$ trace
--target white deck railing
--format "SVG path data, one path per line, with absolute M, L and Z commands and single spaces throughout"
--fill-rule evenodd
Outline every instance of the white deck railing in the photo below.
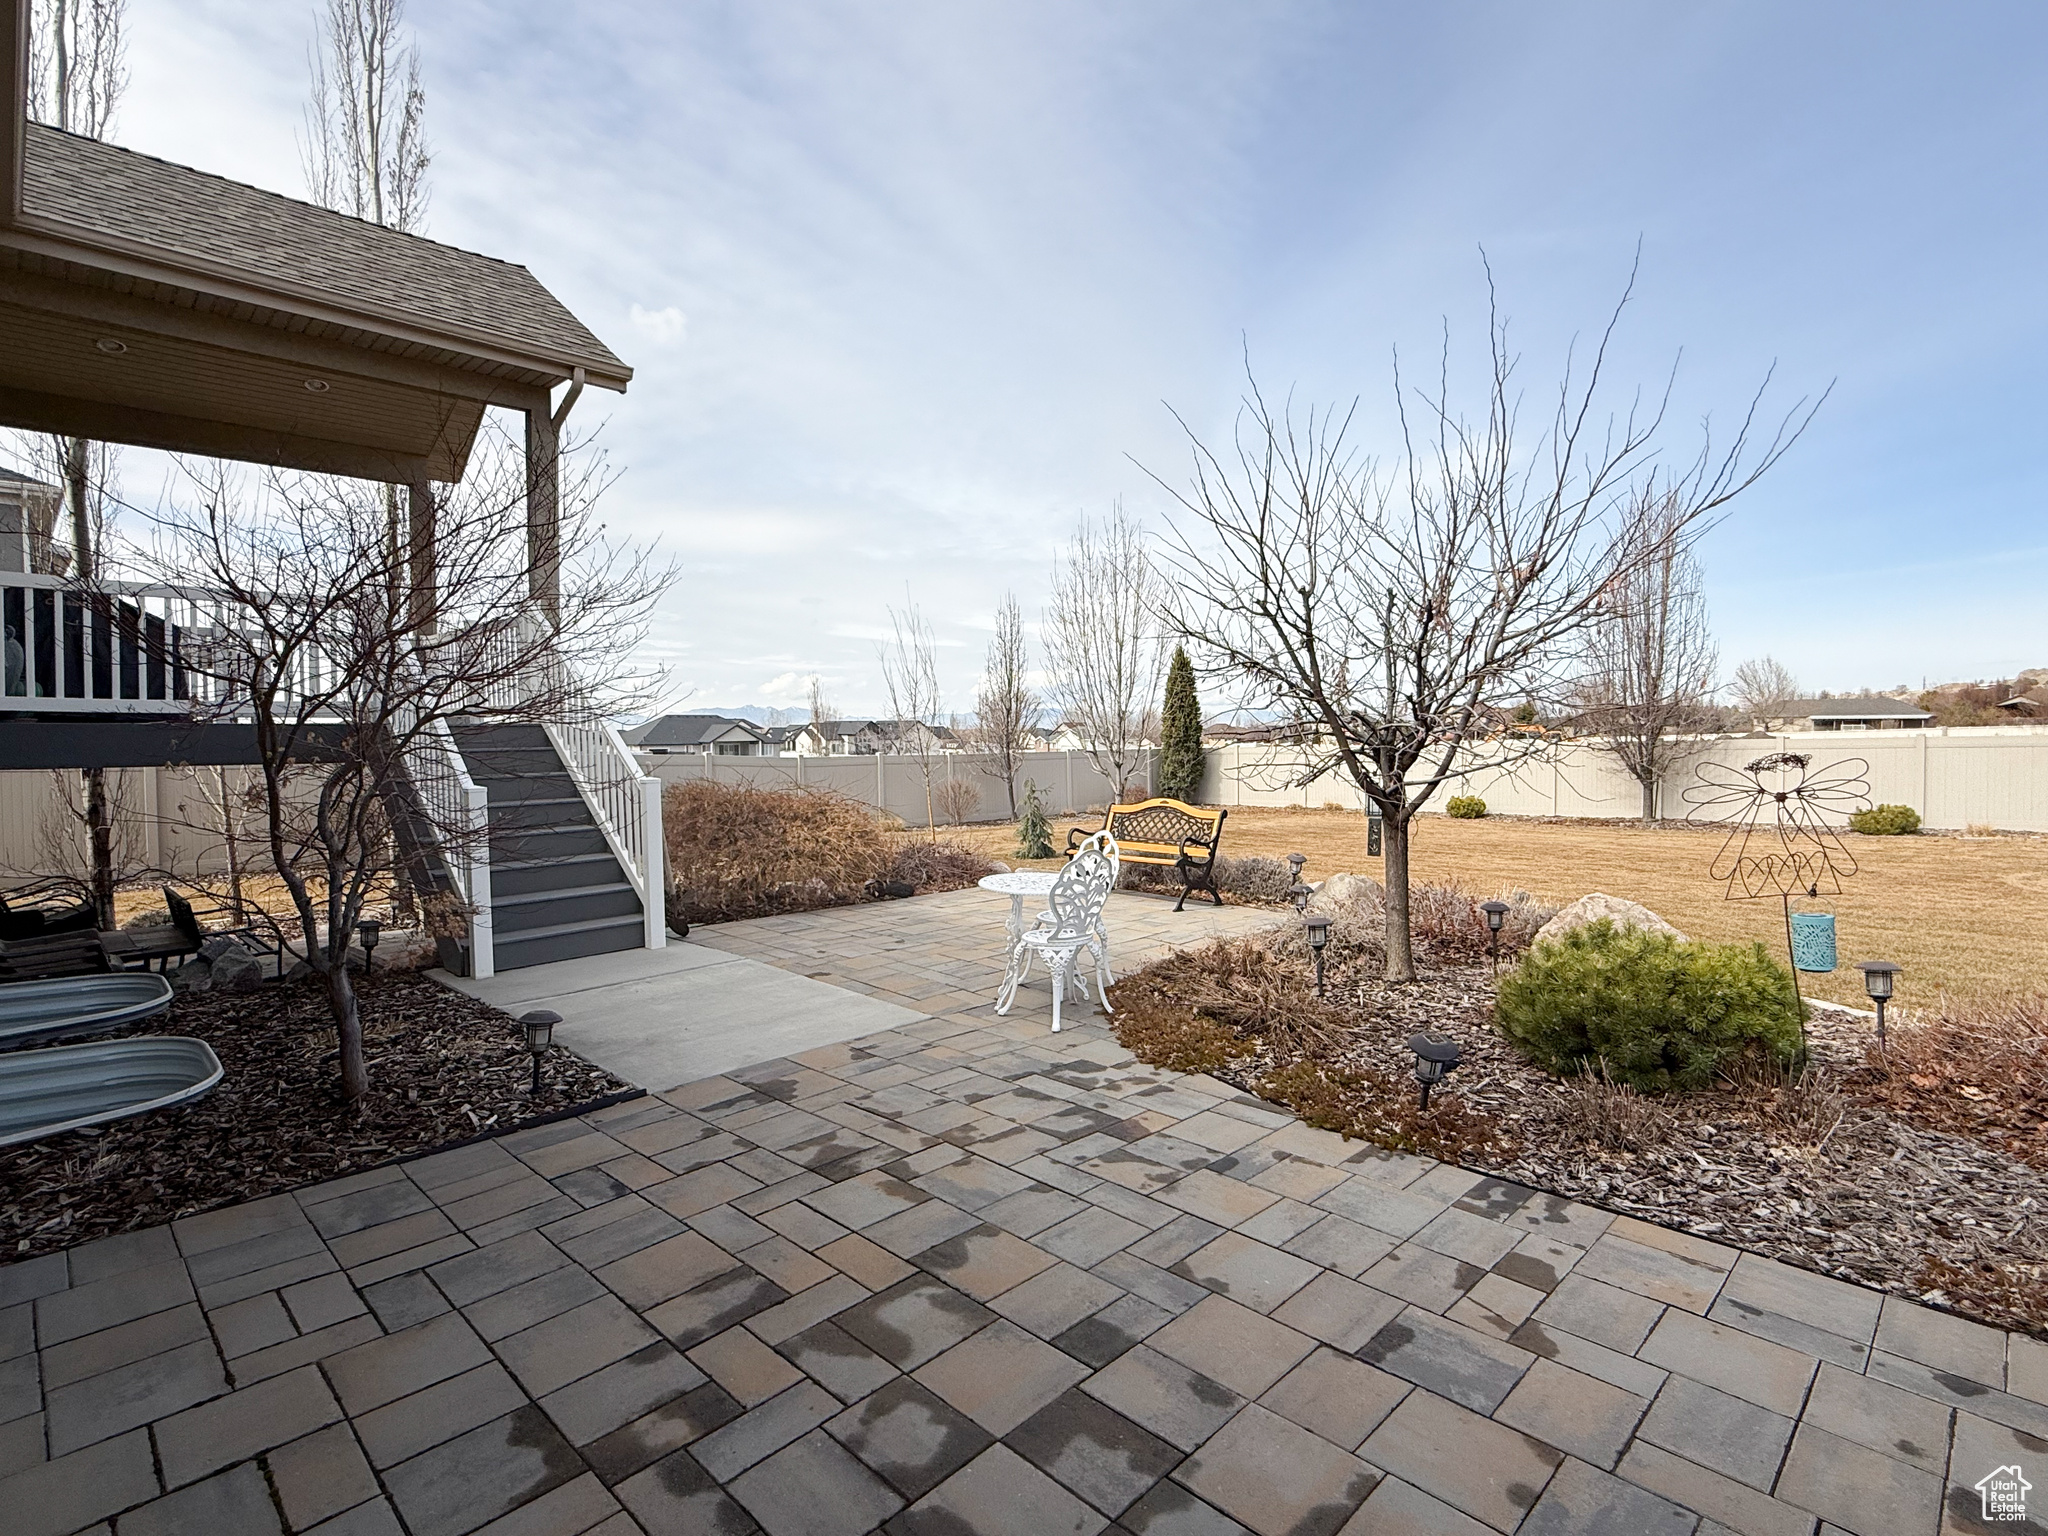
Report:
M 615 728 L 602 720 L 578 723 L 547 723 L 545 730 L 642 903 L 644 920 L 644 948 L 664 948 L 666 934 L 660 782 L 644 773 Z
M 84 587 L 64 576 L 0 569 L 0 712 L 181 714 L 200 713 L 215 719 L 231 718 L 238 695 L 246 699 L 246 650 L 232 638 L 239 618 L 234 600 L 201 590 L 106 580 Z M 334 680 L 333 669 L 317 647 L 295 649 L 287 676 L 280 680 L 286 701 L 319 696 Z
M 446 721 L 437 720 L 411 736 L 402 752 L 407 775 L 420 798 L 427 823 L 426 832 L 436 843 L 455 895 L 465 909 L 469 935 L 470 975 L 485 980 L 494 974 L 488 790 L 472 779 Z

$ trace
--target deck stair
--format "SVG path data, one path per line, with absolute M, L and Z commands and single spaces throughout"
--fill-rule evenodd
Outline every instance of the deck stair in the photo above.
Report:
M 533 724 L 457 724 L 452 733 L 472 779 L 487 791 L 491 927 L 495 971 L 642 947 L 647 927 L 642 901 L 581 791 L 542 725 Z

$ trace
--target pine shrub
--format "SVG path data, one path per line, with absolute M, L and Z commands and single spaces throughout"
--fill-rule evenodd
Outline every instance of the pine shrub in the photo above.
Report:
M 1868 835 L 1904 835 L 1918 833 L 1922 825 L 1920 815 L 1908 805 L 1880 804 L 1870 809 L 1854 813 L 1848 818 L 1851 830 Z
M 1200 788 L 1203 772 L 1202 723 L 1193 667 L 1183 647 L 1175 646 L 1165 685 L 1161 719 L 1162 747 L 1158 770 L 1159 794 L 1191 803 Z
M 1499 983 L 1496 1017 L 1498 1029 L 1530 1057 L 1564 1077 L 1603 1070 L 1612 1080 L 1648 1092 L 1703 1089 L 1745 1054 L 1758 1053 L 1781 1065 L 1796 1059 L 1801 1040 L 1793 978 L 1759 945 L 1692 943 L 1603 919 L 1557 940 L 1540 943 Z
M 1457 795 L 1449 798 L 1446 804 L 1446 815 L 1458 819 L 1478 819 L 1487 816 L 1487 804 L 1481 797 L 1474 795 Z
M 1056 857 L 1049 825 L 1035 782 L 1027 781 L 1024 798 L 1024 808 L 1019 822 L 1016 855 L 1020 859 L 1039 860 Z

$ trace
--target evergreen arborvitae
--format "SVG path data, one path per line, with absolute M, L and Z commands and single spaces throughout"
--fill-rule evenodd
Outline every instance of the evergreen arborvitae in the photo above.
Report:
M 1175 646 L 1166 681 L 1162 711 L 1162 748 L 1158 777 L 1161 794 L 1185 801 L 1192 801 L 1200 786 L 1203 772 L 1202 723 L 1193 669 L 1183 647 Z
M 1051 841 L 1050 828 L 1035 783 L 1027 780 L 1024 801 L 1024 811 L 1019 823 L 1016 856 L 1023 859 L 1040 860 L 1055 857 L 1055 850 Z

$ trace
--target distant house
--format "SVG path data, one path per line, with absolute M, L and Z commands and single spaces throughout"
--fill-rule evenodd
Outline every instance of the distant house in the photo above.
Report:
M 1935 716 L 1910 702 L 1882 695 L 1794 700 L 1781 705 L 1772 723 L 1794 730 L 1828 731 L 1872 729 L 1917 729 L 1926 727 Z
M 53 533 L 61 505 L 60 489 L 0 467 L 0 571 L 61 575 L 69 565 L 69 552 L 53 544 Z
M 807 728 L 801 725 L 778 725 L 761 728 L 767 752 L 774 755 L 783 755 L 799 752 L 795 741 Z
M 648 753 L 658 755 L 691 753 L 722 757 L 749 757 L 774 755 L 775 749 L 768 745 L 765 729 L 745 720 L 714 715 L 669 715 L 623 732 L 626 743 Z
M 2017 720 L 2048 720 L 2048 686 L 2035 686 L 1998 703 L 1995 708 Z
M 797 728 L 787 749 L 804 756 L 829 756 L 872 755 L 882 749 L 883 738 L 877 731 L 877 722 L 866 720 L 826 720 L 812 722 Z
M 964 751 L 962 740 L 952 729 L 912 720 L 866 720 L 827 720 L 797 728 L 789 749 L 801 755 L 867 755 L 910 752 L 925 751 Z

